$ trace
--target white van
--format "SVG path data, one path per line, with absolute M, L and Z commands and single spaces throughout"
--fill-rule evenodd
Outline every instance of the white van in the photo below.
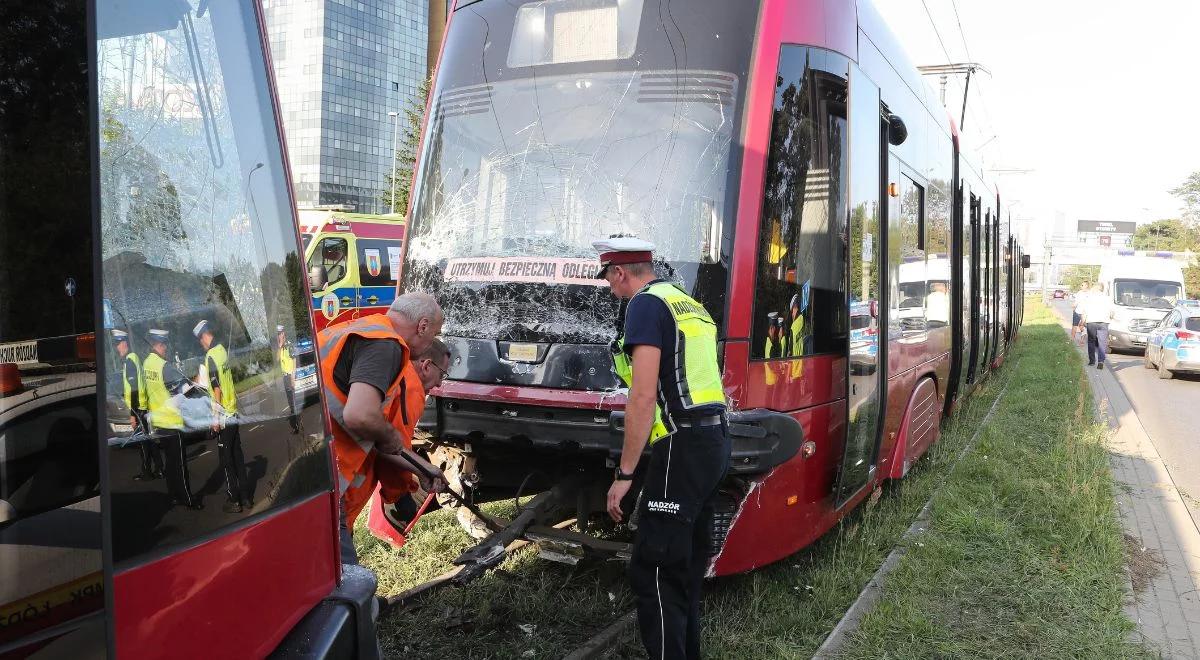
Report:
M 1180 263 L 1169 258 L 1141 256 L 1116 256 L 1102 265 L 1098 279 L 1114 303 L 1113 317 L 1109 325 L 1109 346 L 1114 349 L 1145 350 L 1148 334 L 1171 310 L 1184 295 L 1183 272 Z

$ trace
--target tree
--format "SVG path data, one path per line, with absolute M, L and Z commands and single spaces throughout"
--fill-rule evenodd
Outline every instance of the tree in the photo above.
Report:
M 1200 227 L 1195 227 L 1177 219 L 1166 219 L 1138 226 L 1132 238 L 1132 248 L 1140 250 L 1161 250 L 1177 252 L 1194 251 L 1200 249 Z
M 1078 291 L 1086 285 L 1091 285 L 1097 281 L 1100 267 L 1095 265 L 1076 265 L 1067 267 L 1062 271 L 1061 282 L 1073 291 Z
M 381 200 L 384 205 L 398 213 L 407 213 L 411 189 L 412 178 L 418 156 L 418 151 L 422 124 L 432 83 L 432 79 L 425 79 L 421 84 L 415 97 L 409 99 L 403 111 L 404 123 L 399 145 L 395 154 L 395 181 L 393 179 L 391 166 L 385 176 Z M 393 190 L 395 194 L 395 203 L 393 207 Z
M 1184 204 L 1184 218 L 1193 224 L 1200 223 L 1200 171 L 1192 173 L 1181 185 L 1168 191 L 1169 193 L 1180 198 Z

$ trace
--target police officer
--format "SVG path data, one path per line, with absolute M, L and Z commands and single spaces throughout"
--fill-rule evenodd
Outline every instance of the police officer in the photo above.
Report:
M 284 326 L 276 325 L 276 333 L 277 355 L 283 379 L 284 390 L 288 408 L 289 422 L 293 434 L 299 434 L 301 430 L 296 409 L 294 376 L 295 372 L 295 366 L 291 351 L 291 347 L 288 343 Z
M 202 506 L 192 492 L 185 453 L 186 445 L 184 434 L 185 426 L 183 417 L 172 397 L 184 393 L 191 384 L 175 364 L 166 360 L 170 338 L 169 331 L 162 329 L 150 329 L 146 335 L 152 351 L 143 362 L 143 373 L 146 389 L 150 423 L 157 438 L 161 441 L 165 460 L 165 468 L 168 490 L 175 504 L 199 510 Z
M 162 457 L 155 444 L 149 438 L 150 433 L 145 424 L 145 417 L 147 409 L 147 397 L 141 362 L 137 354 L 131 351 L 128 332 L 118 329 L 112 329 L 111 333 L 118 356 L 121 360 L 123 395 L 123 399 L 130 412 L 130 424 L 134 432 L 140 432 L 147 437 L 138 444 L 141 455 L 141 472 L 132 478 L 137 481 L 156 479 L 162 477 Z
M 615 371 L 629 387 L 622 454 L 607 500 L 608 513 L 616 521 L 624 520 L 635 470 L 643 482 L 639 507 L 639 521 L 628 575 L 636 598 L 642 640 L 651 659 L 700 657 L 699 599 L 703 577 L 712 554 L 713 499 L 730 463 L 730 452 L 725 399 L 716 357 L 717 326 L 704 308 L 675 284 L 656 278 L 652 265 L 653 244 L 629 236 L 595 242 L 602 266 L 598 277 L 605 278 L 616 296 L 629 299 L 624 324 L 613 346 Z M 650 446 L 649 457 L 642 459 L 647 442 Z
M 222 510 L 227 513 L 239 513 L 250 506 L 250 499 L 244 486 L 245 465 L 240 442 L 240 433 L 237 421 L 238 406 L 233 376 L 229 366 L 229 355 L 223 344 L 216 342 L 208 320 L 200 320 L 193 329 L 193 333 L 207 353 L 204 359 L 213 406 L 213 418 L 210 438 L 217 442 L 219 460 L 225 477 L 227 498 Z

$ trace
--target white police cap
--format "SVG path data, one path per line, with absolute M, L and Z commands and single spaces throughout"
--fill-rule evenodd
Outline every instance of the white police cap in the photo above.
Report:
M 203 332 L 207 331 L 209 325 L 207 320 L 200 320 L 194 327 L 192 332 L 195 337 L 199 338 Z
M 276 329 L 275 327 L 277 333 L 282 333 L 286 330 L 284 326 L 280 324 L 281 325 L 276 325 Z
M 601 268 L 596 278 L 604 278 L 608 266 L 637 263 L 651 262 L 655 245 L 649 241 L 629 236 L 611 238 L 595 241 L 591 244 L 599 253 Z
M 152 328 L 148 330 L 147 335 L 150 341 L 162 343 L 166 343 L 169 339 L 170 334 L 168 330 Z
M 127 341 L 128 337 L 128 333 L 126 331 L 114 328 L 110 330 L 111 335 L 115 342 Z

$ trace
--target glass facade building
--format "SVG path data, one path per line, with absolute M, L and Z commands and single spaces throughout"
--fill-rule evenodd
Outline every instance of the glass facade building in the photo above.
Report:
M 387 212 L 380 198 L 392 166 L 394 130 L 403 130 L 388 113 L 401 112 L 415 95 L 428 70 L 429 0 L 263 0 L 298 206 L 304 207 L 346 205 L 359 212 Z

